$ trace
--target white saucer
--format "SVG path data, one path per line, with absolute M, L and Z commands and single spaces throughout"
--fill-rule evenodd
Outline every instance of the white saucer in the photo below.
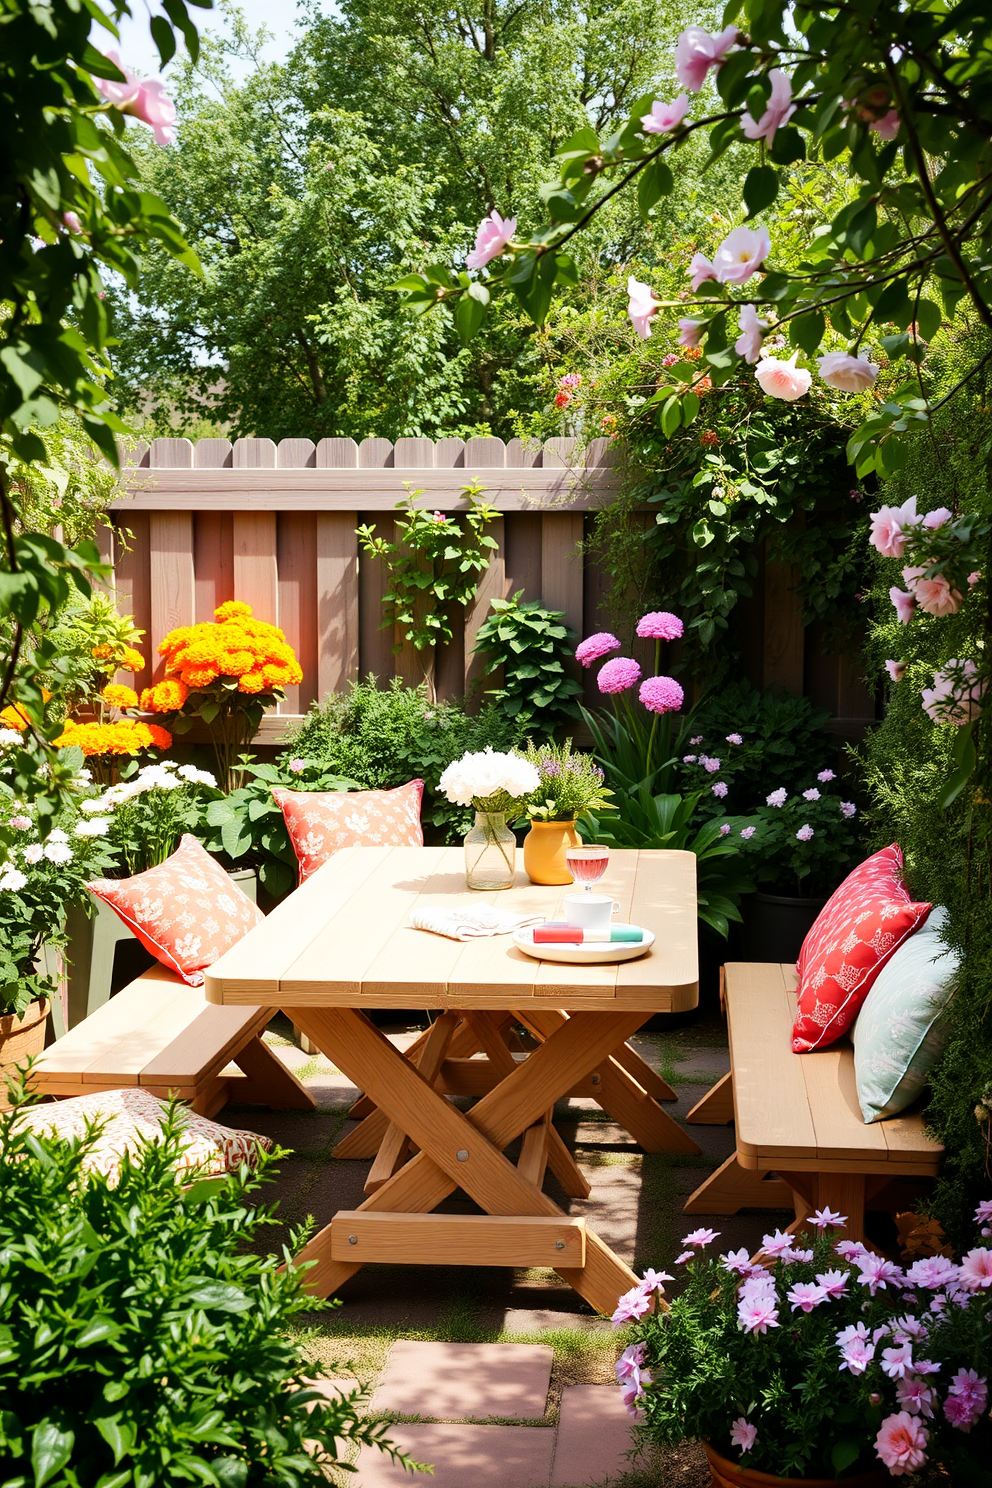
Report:
M 585 945 L 569 943 L 535 945 L 532 937 L 534 927 L 528 926 L 514 932 L 513 939 L 516 946 L 526 954 L 537 959 L 573 964 L 611 964 L 635 959 L 649 951 L 655 940 L 655 934 L 645 928 L 642 942 L 602 942 Z

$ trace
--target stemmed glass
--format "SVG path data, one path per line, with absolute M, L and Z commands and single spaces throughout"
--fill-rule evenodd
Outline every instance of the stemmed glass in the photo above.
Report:
M 607 870 L 609 859 L 609 851 L 608 847 L 589 844 L 584 844 L 579 846 L 567 848 L 565 855 L 567 866 L 575 882 L 582 885 L 586 892 L 591 892 Z

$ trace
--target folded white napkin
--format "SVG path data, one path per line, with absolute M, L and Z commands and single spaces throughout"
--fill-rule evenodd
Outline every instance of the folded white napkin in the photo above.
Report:
M 497 910 L 486 904 L 468 908 L 425 908 L 411 912 L 409 922 L 412 927 L 459 940 L 510 933 L 524 926 L 542 922 L 547 918 L 544 914 L 521 915 Z

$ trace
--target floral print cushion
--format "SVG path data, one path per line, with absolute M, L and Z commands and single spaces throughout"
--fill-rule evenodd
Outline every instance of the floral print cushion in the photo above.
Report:
M 880 972 L 858 1016 L 853 1032 L 856 1082 L 859 1102 L 866 1124 L 883 1119 L 905 1110 L 921 1093 L 946 1041 L 946 1025 L 942 1015 L 951 997 L 959 963 L 958 953 L 941 939 L 948 912 L 942 907 L 934 907 L 925 925 L 903 943 Z
M 85 1137 L 87 1124 L 99 1119 L 103 1129 L 94 1147 L 82 1163 L 85 1170 L 100 1172 L 113 1181 L 118 1177 L 125 1152 L 130 1153 L 132 1162 L 141 1160 L 142 1149 L 148 1141 L 162 1141 L 162 1125 L 167 1105 L 140 1086 L 107 1091 L 27 1108 L 16 1117 L 17 1127 L 69 1139 Z M 203 1175 L 236 1171 L 243 1163 L 254 1166 L 260 1148 L 271 1150 L 272 1140 L 248 1131 L 228 1128 L 180 1106 L 178 1116 L 184 1127 L 181 1158 L 177 1164 L 177 1175 L 189 1175 L 195 1170 Z
M 259 910 L 192 834 L 185 834 L 175 852 L 161 864 L 129 879 L 91 881 L 87 886 L 92 893 L 112 907 L 145 948 L 165 966 L 179 975 L 191 986 L 203 985 L 203 972 L 264 918 Z
M 299 865 L 300 884 L 341 849 L 350 846 L 423 846 L 420 812 L 424 781 L 416 779 L 395 789 L 348 792 L 298 792 L 276 787 L 271 794 L 282 812 Z
M 849 1030 L 882 968 L 906 938 L 925 922 L 932 905 L 912 901 L 902 882 L 902 855 L 898 845 L 892 845 L 866 860 L 848 876 L 825 905 L 803 943 L 796 969 L 799 974 L 799 997 L 792 1041 L 793 1052 L 805 1053 L 831 1044 Z

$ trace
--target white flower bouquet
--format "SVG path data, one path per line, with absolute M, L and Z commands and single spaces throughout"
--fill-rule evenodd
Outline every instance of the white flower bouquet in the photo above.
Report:
M 450 802 L 489 814 L 517 815 L 523 811 L 527 800 L 540 785 L 540 778 L 535 766 L 515 752 L 497 752 L 488 747 L 480 752 L 469 752 L 446 768 L 439 779 L 439 789 Z

